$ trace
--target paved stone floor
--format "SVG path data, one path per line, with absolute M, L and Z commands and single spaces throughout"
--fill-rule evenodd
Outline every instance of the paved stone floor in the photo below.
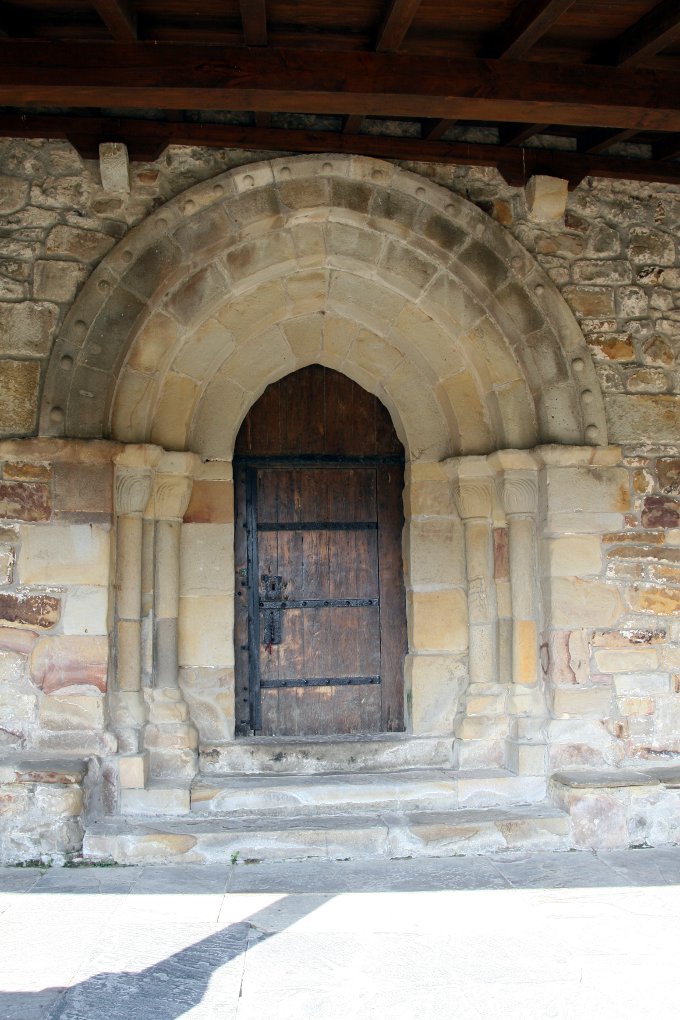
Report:
M 516 854 L 451 859 L 261 865 L 54 869 L 0 869 L 0 1017 L 4 1020 L 270 1020 L 348 1020 L 385 1017 L 393 1020 L 577 1018 L 675 1020 L 680 1014 L 678 947 L 680 943 L 680 852 L 680 848 L 632 851 Z

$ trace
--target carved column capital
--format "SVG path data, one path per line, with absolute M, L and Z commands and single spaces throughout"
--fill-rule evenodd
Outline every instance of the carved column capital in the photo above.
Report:
M 538 486 L 535 474 L 521 471 L 507 471 L 498 478 L 497 484 L 499 494 L 505 513 L 508 518 L 516 516 L 530 516 L 535 517 L 538 509 Z
M 154 517 L 158 520 L 181 520 L 185 514 L 191 494 L 193 483 L 193 473 L 198 461 L 197 455 L 182 453 L 167 453 L 162 456 L 158 464 L 155 477 L 153 497 L 154 503 Z
M 141 515 L 144 511 L 151 495 L 153 482 L 153 471 L 149 468 L 123 468 L 117 467 L 115 477 L 115 506 L 117 515 Z
M 490 521 L 493 517 L 494 497 L 493 477 L 485 457 L 476 457 L 457 458 L 446 463 L 445 469 L 451 478 L 453 496 L 459 515 L 463 521 L 480 520 Z

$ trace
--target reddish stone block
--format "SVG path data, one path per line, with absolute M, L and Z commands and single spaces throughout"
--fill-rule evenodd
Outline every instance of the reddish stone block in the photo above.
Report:
M 494 528 L 493 533 L 494 565 L 494 578 L 497 580 L 505 580 L 509 578 L 508 539 L 508 532 L 507 528 Z
M 29 595 L 5 593 L 0 593 L 0 624 L 4 623 L 49 629 L 58 622 L 60 614 L 60 600 L 51 596 L 43 595 Z
M 1 481 L 0 486 L 0 518 L 12 519 L 32 522 L 49 520 L 51 513 L 51 504 L 49 487 L 45 484 L 16 481 Z
M 12 652 L 16 654 L 29 655 L 32 651 L 38 639 L 38 635 L 35 631 L 13 627 L 0 626 L 0 650 Z
M 661 496 L 647 496 L 644 501 L 641 519 L 643 527 L 656 528 L 677 528 L 680 524 L 680 501 Z
M 190 502 L 184 517 L 184 523 L 233 523 L 233 491 L 231 482 L 221 481 L 197 480 L 193 485 Z
M 33 682 L 47 694 L 72 686 L 93 686 L 103 693 L 106 689 L 106 683 L 108 660 L 108 641 L 106 637 L 57 636 L 41 639 L 36 645 L 31 656 L 31 671 Z

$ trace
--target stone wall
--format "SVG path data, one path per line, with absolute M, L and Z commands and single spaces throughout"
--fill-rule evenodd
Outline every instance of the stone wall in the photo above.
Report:
M 0 754 L 36 751 L 55 754 L 105 754 L 116 748 L 114 739 L 106 732 L 107 719 L 106 700 L 109 660 L 109 596 L 112 514 L 112 453 L 116 444 L 31 440 L 0 442 Z

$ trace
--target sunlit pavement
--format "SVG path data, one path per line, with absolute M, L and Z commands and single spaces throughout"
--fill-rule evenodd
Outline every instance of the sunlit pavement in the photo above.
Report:
M 250 1020 L 387 1018 L 391 1020 L 451 1018 L 576 1018 L 656 1020 L 680 1017 L 680 852 L 679 848 L 631 851 L 516 854 L 434 860 L 128 868 L 0 869 L 0 1017 L 6 1020 L 168 1020 L 181 1017 Z

